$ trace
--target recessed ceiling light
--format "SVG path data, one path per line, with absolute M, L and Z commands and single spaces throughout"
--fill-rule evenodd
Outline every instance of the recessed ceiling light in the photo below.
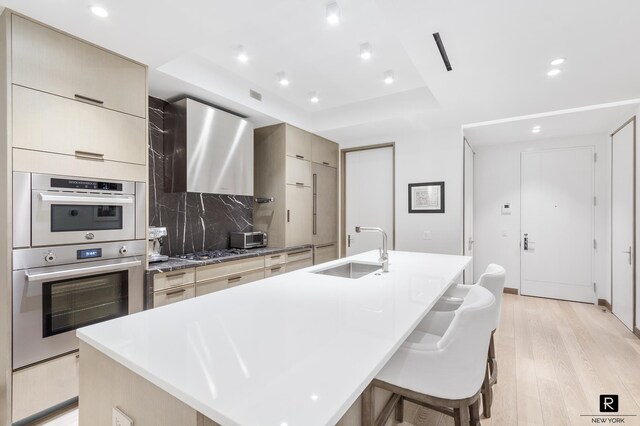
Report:
M 395 83 L 394 82 L 395 80 L 394 75 L 392 70 L 389 70 L 384 72 L 384 83 L 389 84 Z
M 107 10 L 102 7 L 95 5 L 90 7 L 91 12 L 95 15 L 99 17 L 104 18 L 108 17 L 109 14 Z
M 278 80 L 280 85 L 283 86 L 288 86 L 290 82 L 289 81 L 285 72 L 280 72 L 278 75 Z
M 240 45 L 237 50 L 237 52 L 236 56 L 237 60 L 243 63 L 244 63 L 248 62 L 248 58 L 249 59 L 245 49 L 244 46 Z
M 360 55 L 363 60 L 369 60 L 372 56 L 372 48 L 370 43 L 362 43 L 360 47 Z
M 549 76 L 554 76 L 558 75 L 561 71 L 560 69 L 552 69 L 546 74 Z
M 328 4 L 326 8 L 326 18 L 329 24 L 333 25 L 337 25 L 339 23 L 340 19 L 340 11 L 337 3 L 333 2 L 329 4 Z
M 532 129 L 532 133 L 539 133 L 541 131 L 541 127 L 539 126 L 534 126 Z
M 550 65 L 555 66 L 560 65 L 566 61 L 566 58 L 562 57 L 561 57 L 551 61 Z
M 318 103 L 320 99 L 319 98 L 317 92 L 312 92 L 308 95 L 310 96 L 309 98 L 310 102 L 314 103 Z

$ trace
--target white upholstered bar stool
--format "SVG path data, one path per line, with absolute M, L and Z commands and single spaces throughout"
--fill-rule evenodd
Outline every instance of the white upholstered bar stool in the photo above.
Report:
M 491 292 L 480 286 L 473 286 L 468 292 L 461 306 L 455 312 L 452 320 L 442 335 L 416 330 L 412 333 L 383 368 L 363 395 L 362 415 L 363 425 L 383 425 L 396 407 L 396 421 L 403 422 L 403 401 L 407 400 L 425 406 L 454 417 L 456 426 L 479 425 L 479 405 L 480 391 L 486 368 L 486 358 L 493 322 L 493 307 L 495 299 Z M 390 391 L 394 394 L 376 421 L 373 417 L 373 393 L 375 386 Z
M 497 360 L 495 352 L 494 333 L 499 325 L 506 273 L 504 268 L 495 264 L 490 264 L 475 285 L 488 289 L 494 296 L 496 300 L 493 313 L 494 321 L 494 326 L 491 336 L 487 358 L 487 370 L 482 390 L 483 400 L 483 413 L 486 418 L 491 417 L 491 408 L 493 397 L 492 387 L 497 381 Z M 460 284 L 451 287 L 434 306 L 431 311 L 415 329 L 424 331 L 431 330 L 442 330 L 453 318 L 453 314 L 461 305 L 468 291 L 475 286 Z

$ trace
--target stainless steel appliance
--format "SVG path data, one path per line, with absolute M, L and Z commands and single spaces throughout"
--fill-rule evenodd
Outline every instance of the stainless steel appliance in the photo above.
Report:
M 162 243 L 163 238 L 167 236 L 167 231 L 166 227 L 149 227 L 149 233 L 148 238 L 149 242 L 148 251 L 148 260 L 150 263 L 155 262 L 167 261 L 169 257 L 160 253 L 161 249 Z
M 189 98 L 185 98 L 170 104 L 167 108 L 165 127 L 170 130 L 165 136 L 165 191 L 170 192 L 191 192 L 253 196 L 254 151 L 253 136 L 253 125 L 243 117 L 207 105 Z
M 13 251 L 13 368 L 16 369 L 76 350 L 78 345 L 74 329 L 143 310 L 143 281 L 145 246 L 145 240 L 22 249 Z
M 256 231 L 254 232 L 234 232 L 230 233 L 230 247 L 235 248 L 250 248 L 263 247 L 267 246 L 267 233 L 263 232 Z
M 142 239 L 146 238 L 145 219 L 145 184 L 141 182 L 94 179 L 14 172 L 13 192 L 14 196 L 13 215 L 14 248 L 47 246 Z

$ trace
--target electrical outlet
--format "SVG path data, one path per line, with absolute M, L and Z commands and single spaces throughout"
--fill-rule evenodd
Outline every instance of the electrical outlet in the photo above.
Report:
M 133 426 L 133 421 L 121 411 L 116 407 L 114 407 L 112 413 L 112 426 Z
M 432 240 L 432 232 L 430 231 L 423 231 L 423 240 Z

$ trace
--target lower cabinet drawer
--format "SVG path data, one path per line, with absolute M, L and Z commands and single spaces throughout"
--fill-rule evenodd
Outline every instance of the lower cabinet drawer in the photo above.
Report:
M 79 378 L 78 374 L 79 360 L 78 351 L 52 360 L 19 370 L 13 373 L 12 404 L 12 421 L 15 422 L 67 401 L 78 396 L 78 388 Z
M 268 255 L 265 256 L 265 267 L 272 267 L 270 266 L 285 264 L 286 262 L 286 252 L 276 254 Z
M 194 297 L 196 293 L 195 288 L 195 284 L 188 285 L 154 292 L 154 307 L 157 307 L 185 300 Z
M 196 281 L 215 279 L 225 276 L 241 276 L 247 272 L 259 269 L 264 269 L 265 263 L 264 255 L 250 258 L 224 262 L 216 264 L 198 267 L 196 270 Z
M 295 262 L 298 261 L 306 259 L 312 259 L 313 257 L 313 251 L 312 247 L 307 249 L 296 250 L 288 252 L 287 253 L 287 263 Z
M 314 265 L 320 264 L 334 260 L 338 258 L 338 251 L 337 243 L 332 244 L 316 246 L 314 248 Z
M 313 266 L 313 259 L 310 257 L 306 259 L 289 262 L 286 265 L 286 272 L 290 272 L 311 266 Z
M 191 284 L 195 282 L 195 267 L 181 270 L 155 274 L 153 277 L 153 287 L 154 291 L 172 288 Z
M 286 272 L 286 265 L 282 264 L 278 265 L 276 265 L 269 267 L 265 268 L 265 278 L 282 274 Z
M 245 272 L 241 274 L 228 276 L 209 280 L 199 281 L 196 284 L 196 296 L 200 296 L 206 294 L 222 290 L 265 278 L 265 269 L 257 269 L 257 270 Z

